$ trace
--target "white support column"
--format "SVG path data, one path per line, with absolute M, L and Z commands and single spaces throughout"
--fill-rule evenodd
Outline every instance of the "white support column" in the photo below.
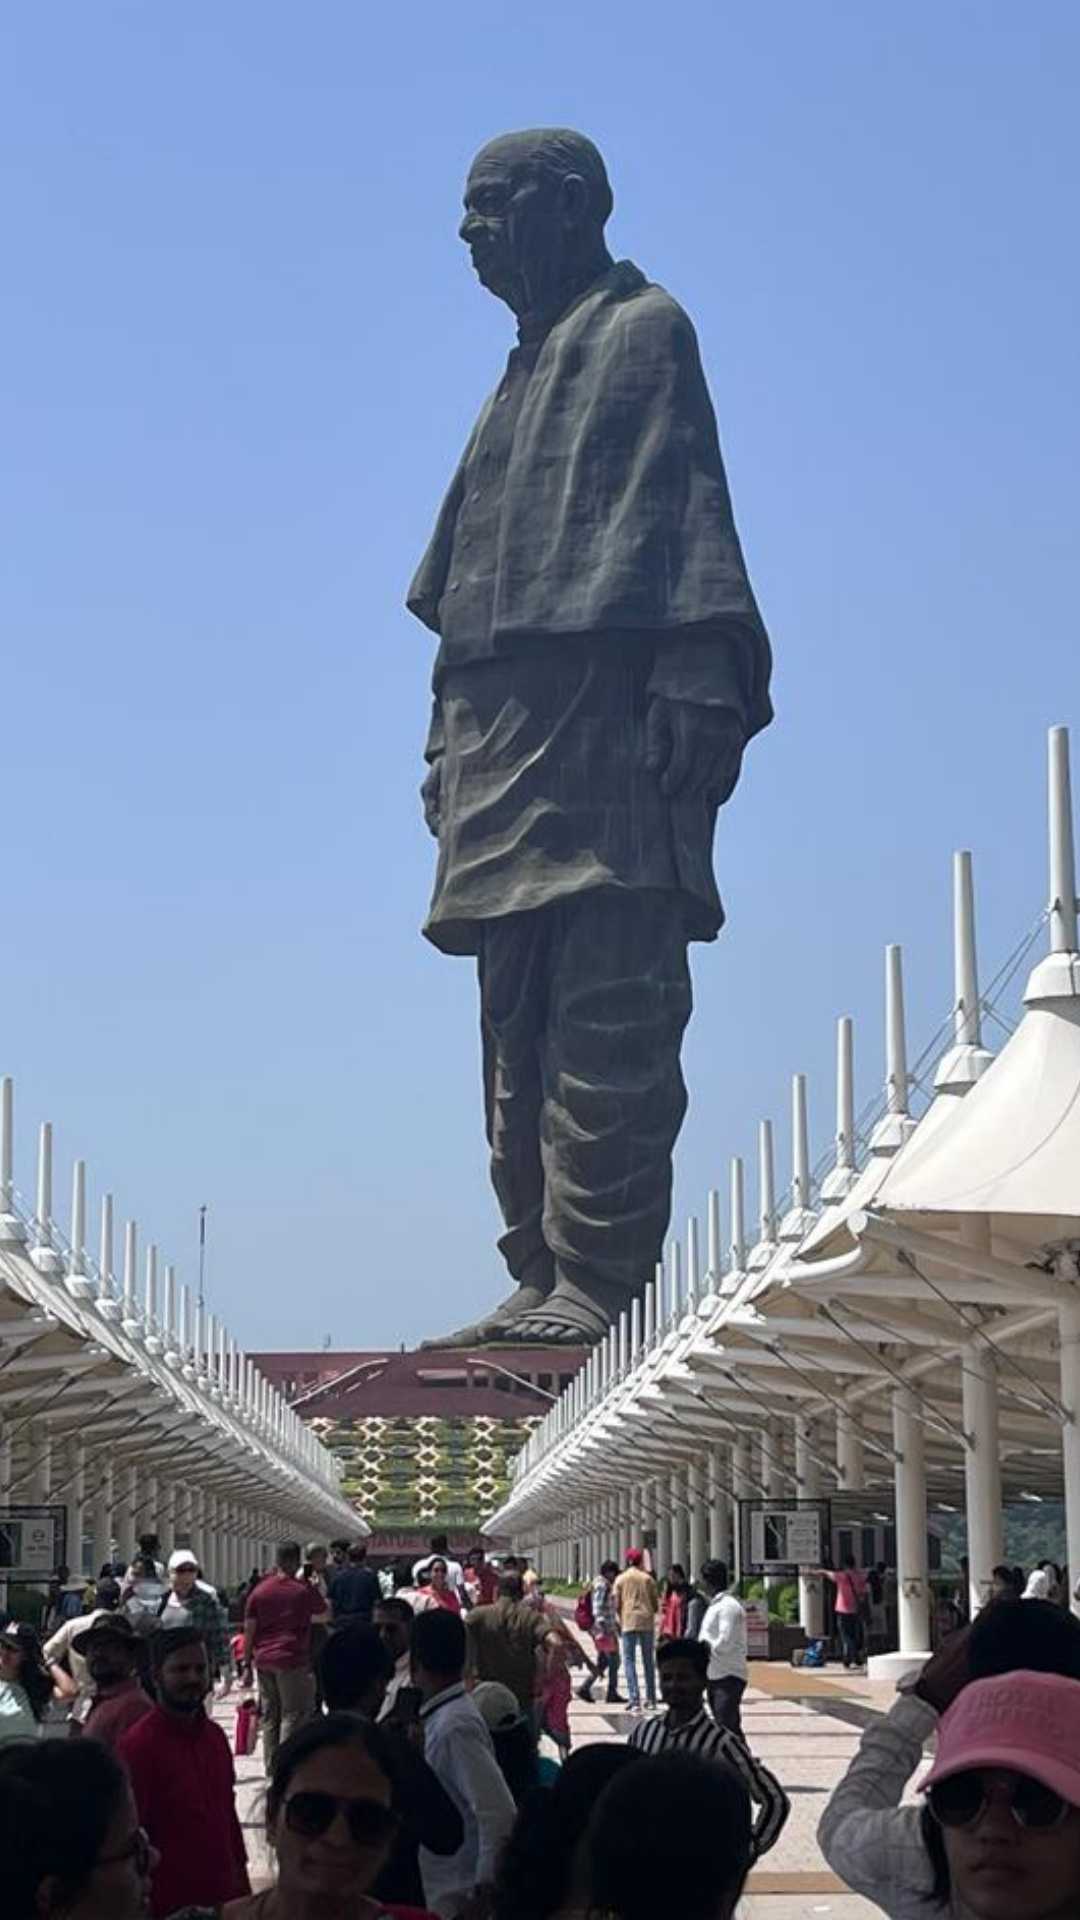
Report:
M 762 1479 L 765 1485 L 767 1497 L 771 1500 L 781 1501 L 786 1497 L 787 1489 L 782 1453 L 782 1424 L 778 1416 L 769 1416 L 765 1423 L 761 1437 Z M 764 1583 L 767 1596 L 776 1593 L 785 1582 L 779 1574 L 766 1574 Z
M 232 1506 L 232 1521 L 230 1532 L 232 1542 L 230 1583 L 232 1587 L 238 1586 L 246 1576 L 248 1569 L 244 1562 L 243 1512 L 239 1504 L 234 1502 Z
M 117 1554 L 126 1569 L 133 1560 L 137 1542 L 137 1531 L 135 1521 L 135 1509 L 138 1498 L 138 1467 L 132 1463 L 119 1469 L 116 1476 L 116 1505 L 114 1511 L 114 1530 L 117 1543 Z
M 780 1417 L 772 1414 L 766 1421 L 762 1438 L 762 1454 L 763 1478 L 768 1499 L 782 1499 L 787 1491 L 782 1439 L 783 1431 Z
M 971 1341 L 962 1355 L 963 1424 L 967 1440 L 964 1456 L 970 1615 L 974 1617 L 990 1596 L 992 1570 L 1003 1556 L 1003 1523 L 997 1374 L 993 1354 L 983 1342 Z
M 656 1516 L 656 1536 L 655 1565 L 658 1576 L 665 1574 L 673 1557 L 671 1514 L 666 1483 L 662 1478 L 653 1482 L 654 1507 Z
M 177 1484 L 173 1481 L 159 1475 L 157 1493 L 157 1509 L 156 1526 L 161 1540 L 164 1557 L 168 1558 L 174 1548 L 174 1541 L 176 1518 Z
M 698 1461 L 691 1461 L 688 1466 L 686 1480 L 689 1506 L 688 1547 L 688 1563 L 685 1570 L 692 1584 L 696 1581 L 706 1557 L 708 1512 L 706 1498 L 702 1483 L 702 1468 Z
M 222 1532 L 222 1502 L 220 1496 L 215 1495 L 210 1498 L 208 1509 L 209 1522 L 207 1544 L 207 1559 L 212 1570 L 207 1576 L 211 1583 L 217 1585 L 221 1584 Z M 293 1528 L 298 1536 L 303 1544 L 303 1528 Z
M 618 1497 L 619 1528 L 624 1552 L 631 1546 L 640 1546 L 640 1541 L 634 1530 L 630 1494 L 628 1489 L 622 1491 Z
M 631 1492 L 631 1530 L 634 1543 L 643 1549 L 647 1524 L 644 1486 L 639 1483 Z
M 1067 1560 L 1070 1571 L 1070 1582 L 1075 1586 L 1074 1568 L 1080 1569 L 1080 1300 L 1071 1301 L 1059 1309 L 1059 1321 L 1061 1398 L 1068 1417 L 1062 1428 L 1062 1438 Z M 1071 1603 L 1073 1612 L 1080 1615 L 1080 1603 L 1074 1598 Z
M 708 1465 L 709 1512 L 708 1519 L 708 1556 L 713 1559 L 729 1560 L 728 1538 L 730 1525 L 731 1499 L 725 1488 L 728 1475 L 726 1455 L 728 1449 L 715 1443 L 709 1450 Z
M 64 1479 L 67 1484 L 64 1499 L 66 1518 L 66 1557 L 72 1575 L 79 1578 L 85 1570 L 83 1560 L 84 1496 L 84 1474 L 85 1448 L 81 1438 L 74 1436 L 67 1441 Z
M 191 1547 L 192 1517 L 194 1494 L 190 1481 L 184 1480 L 177 1488 L 175 1502 L 175 1519 L 173 1547 Z
M 113 1468 L 109 1462 L 100 1462 L 97 1471 L 97 1484 L 92 1503 L 92 1575 L 96 1578 L 104 1564 L 112 1560 L 112 1535 Z
M 841 1407 L 836 1414 L 836 1448 L 839 1491 L 845 1493 L 865 1490 L 865 1473 L 863 1438 L 856 1429 L 851 1413 Z
M 679 1470 L 673 1470 L 670 1476 L 671 1533 L 671 1565 L 678 1564 L 686 1565 L 688 1545 L 685 1505 L 685 1473 Z M 665 1567 L 660 1570 L 665 1574 L 669 1570 Z
M 156 1531 L 164 1542 L 164 1537 L 160 1532 L 158 1509 L 158 1484 L 157 1475 L 152 1472 L 146 1472 L 141 1476 L 138 1491 L 138 1504 L 135 1519 L 136 1537 Z
M 52 1444 L 47 1427 L 43 1421 L 34 1420 L 29 1423 L 26 1430 L 26 1441 L 28 1473 L 21 1486 L 18 1504 L 41 1505 L 48 1504 L 52 1485 Z
M 796 1494 L 799 1500 L 819 1499 L 821 1495 L 821 1472 L 818 1456 L 820 1443 L 813 1423 L 799 1414 L 794 1423 Z M 822 1577 L 809 1570 L 799 1570 L 799 1621 L 807 1638 L 819 1638 L 824 1633 L 824 1598 Z
M 898 1457 L 895 1467 L 899 1656 L 878 1655 L 873 1663 L 874 1675 L 908 1670 L 928 1658 L 930 1645 L 927 1549 L 927 1496 L 923 1426 L 916 1395 L 910 1387 L 897 1387 L 893 1394 L 894 1447 Z
M 751 1452 L 750 1435 L 744 1432 L 733 1442 L 731 1452 L 733 1493 L 735 1501 L 733 1517 L 733 1532 L 735 1577 L 740 1580 L 744 1575 L 742 1548 L 741 1511 L 738 1503 L 752 1497 L 755 1490 L 752 1483 Z

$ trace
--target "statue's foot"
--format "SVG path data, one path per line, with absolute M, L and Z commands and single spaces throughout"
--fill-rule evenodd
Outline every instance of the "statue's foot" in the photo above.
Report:
M 593 1346 L 604 1338 L 621 1313 L 629 1308 L 629 1295 L 624 1287 L 584 1268 L 560 1263 L 556 1269 L 556 1283 L 548 1298 L 541 1304 L 520 1315 L 513 1323 L 512 1337 L 521 1344 L 545 1344 L 563 1346 Z
M 606 1328 L 586 1329 L 577 1323 L 563 1319 L 550 1308 L 541 1308 L 524 1316 L 510 1327 L 506 1327 L 496 1336 L 489 1335 L 488 1339 L 497 1338 L 504 1344 L 513 1343 L 520 1346 L 557 1346 L 578 1348 L 597 1344 L 604 1336 Z
M 421 1349 L 458 1349 L 514 1339 L 517 1322 L 531 1311 L 541 1309 L 552 1288 L 530 1283 L 519 1285 L 491 1314 L 444 1337 L 426 1340 L 421 1343 Z

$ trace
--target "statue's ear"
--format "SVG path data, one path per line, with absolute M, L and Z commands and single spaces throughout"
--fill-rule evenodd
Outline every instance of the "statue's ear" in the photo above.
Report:
M 590 195 L 587 184 L 581 174 L 571 173 L 564 176 L 561 182 L 561 196 L 563 217 L 566 225 L 576 227 L 584 224 L 588 216 Z

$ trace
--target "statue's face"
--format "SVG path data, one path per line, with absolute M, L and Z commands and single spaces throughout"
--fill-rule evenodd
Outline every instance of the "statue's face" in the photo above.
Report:
M 493 143 L 479 154 L 469 174 L 465 195 L 465 215 L 458 232 L 470 250 L 473 265 L 482 284 L 519 314 L 537 303 L 559 268 L 562 223 L 559 186 L 510 141 Z

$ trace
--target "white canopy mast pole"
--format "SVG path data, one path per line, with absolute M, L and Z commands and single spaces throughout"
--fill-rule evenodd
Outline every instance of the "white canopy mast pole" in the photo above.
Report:
M 1080 963 L 1077 959 L 1078 928 L 1068 729 L 1058 726 L 1049 730 L 1048 805 L 1050 885 L 1050 955 L 1034 973 L 1025 997 L 1029 1004 L 1035 999 L 1069 997 L 1080 991 Z M 1080 1568 L 1080 1260 L 1076 1246 L 1058 1248 L 1053 1262 L 1058 1278 L 1073 1282 L 1077 1295 L 1059 1309 L 1061 1399 L 1068 1415 L 1062 1431 L 1067 1557 L 1070 1569 Z M 1072 1600 L 1073 1613 L 1080 1614 L 1080 1601 Z

